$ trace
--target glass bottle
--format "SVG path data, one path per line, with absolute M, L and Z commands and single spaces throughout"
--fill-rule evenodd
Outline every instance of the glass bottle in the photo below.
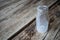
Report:
M 49 19 L 48 12 L 48 7 L 44 5 L 40 5 L 42 6 L 38 6 L 37 9 L 36 22 L 36 28 L 38 32 L 43 33 L 47 32 L 49 23 Z

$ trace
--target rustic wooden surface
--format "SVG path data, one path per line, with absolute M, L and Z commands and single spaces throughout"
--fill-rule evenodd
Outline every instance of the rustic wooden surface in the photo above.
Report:
M 35 18 L 36 14 L 36 10 L 37 12 L 36 7 L 39 5 L 47 5 L 49 7 L 50 6 L 58 0 L 48 0 L 50 1 L 46 0 L 39 1 L 37 0 L 32 0 L 34 1 L 30 0 L 29 1 L 27 0 L 16 0 L 18 1 L 14 0 L 8 0 L 8 3 L 7 0 L 3 1 L 5 0 L 3 0 L 0 7 L 0 40 L 6 40 L 12 36 L 14 34 L 21 29 Z M 24 39 L 26 37 L 25 35 Z M 1 2 L 1 1 L 0 0 L 0 2 Z M 6 4 L 5 5 L 5 3 L 6 3 Z
M 49 15 L 51 19 L 50 22 L 50 24 L 48 32 L 42 34 L 37 32 L 35 25 L 36 26 L 35 21 L 33 21 L 30 25 L 17 35 L 13 38 L 10 40 L 60 40 L 60 5 L 54 5 L 57 7 L 52 7 L 50 10 L 50 14 Z M 53 8 L 53 9 L 52 10 L 52 8 Z M 58 16 L 58 14 L 59 14 L 59 15 Z M 53 18 L 55 19 L 52 19 Z

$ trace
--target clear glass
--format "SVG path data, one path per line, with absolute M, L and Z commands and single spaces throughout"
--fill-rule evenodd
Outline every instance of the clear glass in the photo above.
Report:
M 38 5 L 37 10 L 36 23 L 36 28 L 38 32 L 43 33 L 47 32 L 48 28 L 49 20 L 48 11 L 48 7 L 44 5 L 43 6 L 39 6 Z

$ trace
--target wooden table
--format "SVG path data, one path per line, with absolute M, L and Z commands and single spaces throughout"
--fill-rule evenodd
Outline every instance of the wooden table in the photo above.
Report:
M 37 32 L 36 28 L 35 19 L 27 26 L 26 25 L 26 29 L 25 27 L 21 32 L 17 33 L 19 35 L 14 35 L 16 36 L 10 39 L 15 40 L 60 40 L 60 5 L 57 5 L 57 4 L 51 8 L 50 9 L 49 14 L 50 12 L 49 17 L 50 15 L 50 21 L 49 28 L 48 32 L 42 34 Z M 58 16 L 58 14 L 59 14 L 59 15 Z
M 11 4 L 9 3 L 11 5 L 6 5 L 1 9 L 0 10 L 0 40 L 8 40 L 6 39 L 11 40 L 38 40 L 36 39 L 41 40 L 47 40 L 54 39 L 55 35 L 59 36 L 56 34 L 60 34 L 58 33 L 59 29 L 58 28 L 54 31 L 55 28 L 53 28 L 57 25 L 58 25 L 58 24 L 59 20 L 58 22 L 59 18 L 56 18 L 56 14 L 55 16 L 51 14 L 56 13 L 58 13 L 54 10 L 57 9 L 55 10 L 59 9 L 60 11 L 59 6 L 59 4 L 55 9 L 55 7 L 57 4 L 56 5 L 55 4 L 55 2 L 58 0 L 43 0 L 39 1 L 35 0 L 31 1 L 33 0 L 26 1 L 28 0 L 21 0 L 17 2 L 13 1 L 15 2 Z M 49 27 L 52 27 L 51 29 L 49 28 L 49 31 L 46 33 L 42 34 L 37 32 L 35 26 L 35 18 L 37 10 L 36 9 L 38 5 L 47 5 L 49 8 L 52 4 L 53 6 L 54 4 L 55 6 L 51 7 L 49 11 L 49 15 L 51 19 L 52 20 L 53 20 L 52 17 L 54 18 L 54 22 L 51 23 Z M 53 37 L 50 38 L 50 34 L 52 36 L 53 34 Z M 53 23 L 57 23 L 56 25 Z M 55 12 L 54 13 L 54 11 L 55 11 Z M 50 13 L 51 12 L 53 13 Z M 55 21 L 55 19 L 56 19 L 56 20 Z

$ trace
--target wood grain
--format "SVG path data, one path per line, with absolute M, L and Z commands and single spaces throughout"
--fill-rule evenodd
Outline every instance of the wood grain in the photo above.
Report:
M 18 34 L 16 36 L 9 40 L 60 40 L 60 17 L 58 17 L 55 15 L 55 13 L 58 14 L 57 12 L 60 11 L 59 9 L 60 9 L 59 6 L 55 7 L 53 10 L 52 9 L 50 9 L 51 11 L 50 12 L 51 14 L 48 14 L 51 15 L 50 17 L 53 16 L 54 17 L 54 21 L 50 23 L 49 29 L 50 28 L 48 32 L 42 34 L 37 32 L 35 25 L 36 26 L 35 21 L 34 21 L 26 27 L 25 29 L 24 28 L 23 31 Z M 52 16 L 51 14 L 53 14 Z
M 57 0 L 50 0 L 48 3 L 48 0 L 44 1 L 46 0 L 44 0 L 37 2 L 36 1 L 38 0 L 32 0 L 34 1 L 28 0 L 30 1 L 24 0 L 26 1 L 23 0 L 18 2 L 17 2 L 5 8 L 0 11 L 2 16 L 1 17 L 0 19 L 2 22 L 0 22 L 0 40 L 6 40 L 14 34 L 21 29 L 30 22 L 34 19 L 35 19 L 37 9 L 36 11 L 36 7 L 39 5 L 47 5 L 48 7 L 55 3 Z M 21 3 L 22 1 L 22 5 Z M 21 4 L 21 5 L 20 6 L 20 4 Z M 6 10 L 6 11 L 5 12 L 5 10 Z M 4 21 L 2 21 L 2 20 L 3 20 Z M 25 37 L 26 37 L 26 36 L 25 35 Z

